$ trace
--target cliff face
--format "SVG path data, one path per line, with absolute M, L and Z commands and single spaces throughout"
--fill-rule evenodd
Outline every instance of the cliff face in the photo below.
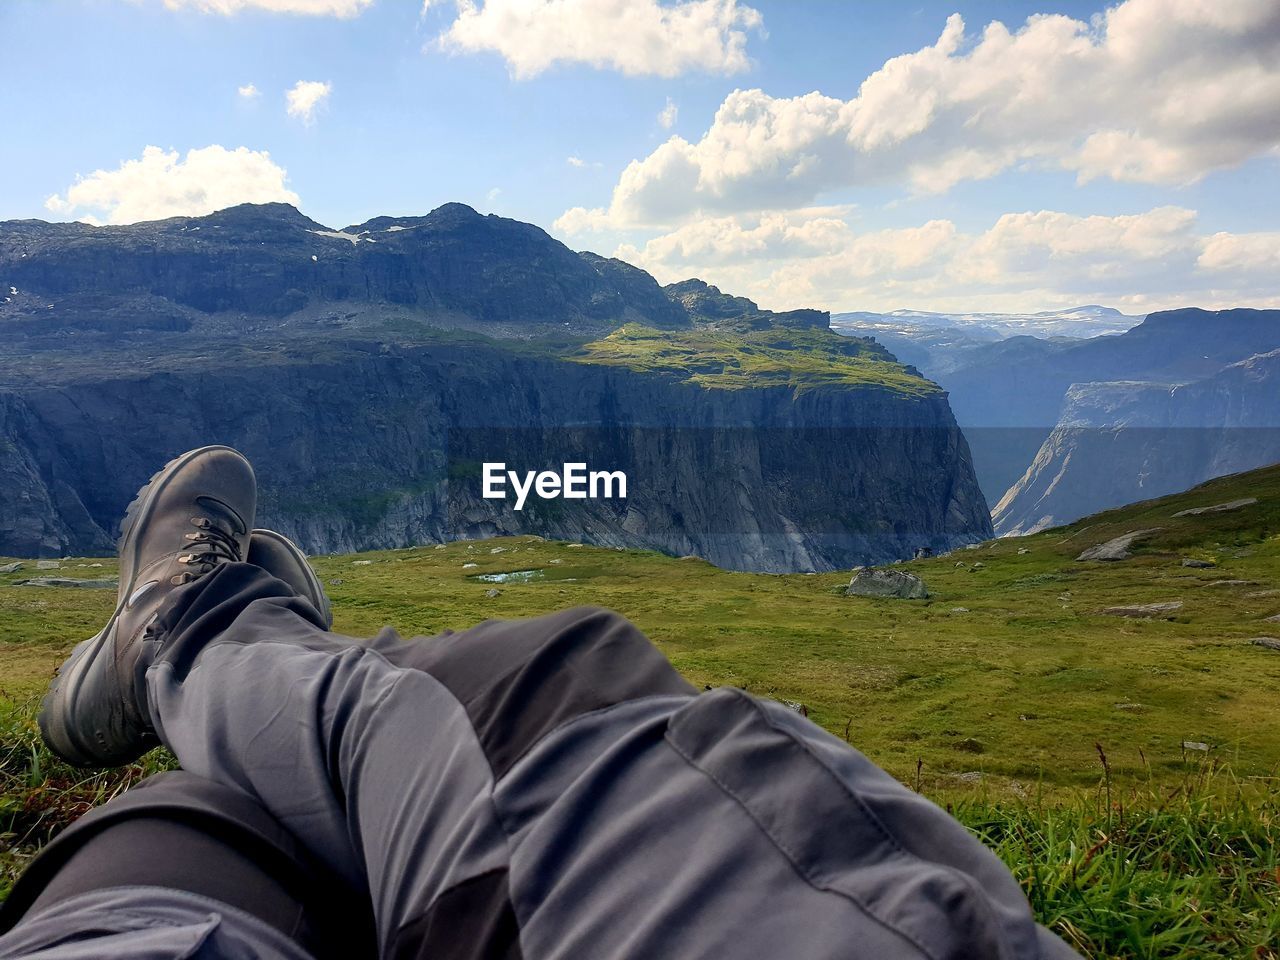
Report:
M 941 395 L 907 400 L 884 390 L 712 390 L 630 371 L 551 359 L 522 358 L 497 347 L 445 346 L 392 351 L 352 349 L 336 360 L 159 373 L 37 388 L 4 400 L 6 449 L 0 535 L 4 552 L 21 555 L 99 552 L 137 486 L 168 457 L 197 443 L 228 442 L 251 456 L 262 478 L 261 523 L 275 527 L 316 553 L 367 549 L 515 532 L 700 555 L 724 567 L 757 570 L 822 570 L 908 555 L 921 544 L 945 549 L 991 533 L 961 435 Z M 499 460 L 518 470 L 557 468 L 567 459 L 628 473 L 627 500 L 537 501 L 518 514 L 507 501 L 481 498 L 477 464 Z
M 1062 416 L 1022 478 L 1006 494 L 993 510 L 994 527 L 1002 535 L 1016 535 L 1067 522 L 1102 510 L 1183 490 L 1212 478 L 1280 462 L 1280 349 L 1227 366 L 1215 375 L 1187 384 L 1117 382 L 1077 384 L 1068 391 Z
M 381 218 L 336 232 L 286 206 L 234 207 L 209 217 L 105 228 L 26 221 L 0 224 L 0 406 L 0 554 L 41 556 L 109 552 L 119 517 L 139 485 L 164 461 L 198 444 L 229 443 L 252 457 L 262 480 L 259 521 L 293 537 L 312 553 L 378 548 L 514 532 L 699 555 L 727 568 L 771 571 L 820 570 L 909 556 L 919 545 L 943 549 L 992 534 L 965 443 L 942 392 L 867 344 L 830 357 L 806 346 L 834 334 L 786 328 L 762 313 L 765 331 L 702 331 L 647 273 L 615 260 L 574 253 L 534 227 L 448 204 L 424 218 Z M 481 495 L 479 465 L 489 460 L 523 472 L 578 462 L 628 475 L 627 499 L 533 501 L 525 510 Z M 633 320 L 648 333 L 619 366 L 616 345 L 597 339 Z

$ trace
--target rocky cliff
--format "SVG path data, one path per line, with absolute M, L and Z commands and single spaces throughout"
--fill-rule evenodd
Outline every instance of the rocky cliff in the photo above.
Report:
M 1229 365 L 1212 376 L 1186 384 L 1111 382 L 1076 384 L 1068 390 L 1062 416 L 1021 479 L 1013 485 L 992 511 L 997 533 L 1017 535 L 1068 522 L 1098 511 L 1183 490 L 1209 479 L 1280 462 L 1280 349 Z
M 1081 339 L 1016 336 L 984 343 L 965 328 L 929 332 L 927 336 L 886 335 L 865 321 L 852 324 L 848 316 L 835 320 L 836 328 L 878 337 L 904 362 L 912 363 L 950 392 L 951 405 L 971 445 L 984 491 L 993 504 L 1018 481 L 1058 423 L 1070 390 L 1077 384 L 1108 382 L 1182 384 L 1212 376 L 1228 365 L 1280 347 L 1280 310 L 1237 309 L 1216 311 L 1190 308 L 1153 313 L 1127 332 Z
M 736 570 L 822 570 L 910 555 L 919 546 L 939 549 L 991 535 L 966 446 L 944 394 L 871 343 L 825 356 L 810 348 L 831 333 L 700 333 L 696 356 L 679 343 L 697 330 L 680 302 L 670 300 L 648 274 L 618 261 L 571 252 L 535 228 L 450 205 L 423 218 L 380 219 L 331 231 L 287 207 L 234 208 L 211 217 L 114 228 L 64 224 L 0 223 L 0 281 L 13 290 L 0 306 L 0 553 L 26 556 L 105 552 L 135 488 L 163 462 L 191 445 L 226 442 L 245 451 L 257 465 L 262 481 L 260 521 L 298 539 L 310 552 L 332 552 L 517 532 L 699 555 Z M 478 469 L 481 462 L 503 460 L 516 470 L 558 468 L 563 461 L 586 460 L 593 469 L 625 470 L 630 488 L 626 500 L 540 500 L 518 513 L 505 501 L 481 497 Z M 607 336 L 625 322 L 637 321 L 649 332 L 631 344 L 632 353 L 620 358 Z M 636 343 L 663 345 L 663 363 L 637 369 Z M 749 373 L 766 353 L 759 384 Z

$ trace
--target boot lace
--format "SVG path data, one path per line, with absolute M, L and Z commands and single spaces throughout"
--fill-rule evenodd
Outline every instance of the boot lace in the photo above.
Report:
M 189 582 L 210 572 L 223 562 L 241 560 L 240 546 L 233 534 L 225 530 L 206 517 L 192 517 L 190 523 L 197 528 L 197 532 L 185 534 L 184 539 L 192 544 L 190 552 L 177 556 L 176 562 L 193 568 L 172 577 L 171 582 L 176 585 Z

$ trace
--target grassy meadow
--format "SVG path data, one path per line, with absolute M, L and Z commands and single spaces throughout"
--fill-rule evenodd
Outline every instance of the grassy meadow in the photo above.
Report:
M 675 376 L 706 388 L 737 389 L 785 385 L 798 390 L 833 384 L 887 389 L 908 397 L 933 396 L 941 391 L 937 385 L 912 372 L 874 341 L 840 335 L 829 330 L 777 328 L 742 333 L 700 328 L 679 331 L 659 330 L 632 323 L 617 329 L 605 337 L 566 353 L 575 362 L 618 366 L 637 371 Z
M 1089 957 L 1280 957 L 1280 652 L 1250 641 L 1280 637 L 1280 609 L 1280 472 L 1280 467 L 1216 480 L 1187 493 L 1131 506 L 1028 537 L 1006 539 L 897 567 L 922 576 L 932 595 L 922 602 L 844 596 L 849 571 L 812 575 L 730 573 L 695 559 L 518 538 L 314 559 L 332 598 L 338 631 L 365 635 L 390 622 L 407 635 L 464 628 L 485 618 L 526 616 L 586 602 L 612 607 L 636 622 L 698 686 L 732 685 L 805 706 L 811 719 L 854 745 L 910 786 L 944 804 L 1000 854 L 1019 877 L 1040 918 Z M 70 559 L 56 571 L 34 571 L 34 561 L 0 579 L 0 897 L 32 851 L 75 816 L 167 761 L 161 753 L 123 771 L 90 776 L 57 763 L 40 744 L 33 720 L 40 693 L 73 644 L 96 631 L 114 606 L 114 590 L 14 586 L 30 576 L 105 577 L 115 573 L 111 559 Z M 1077 562 L 1082 550 L 1127 532 L 1158 527 L 1119 562 Z M 1147 619 L 1109 615 L 1108 606 L 1178 602 L 1183 606 Z M 1174 513 L 1243 498 L 1259 501 L 1234 511 L 1175 517 Z

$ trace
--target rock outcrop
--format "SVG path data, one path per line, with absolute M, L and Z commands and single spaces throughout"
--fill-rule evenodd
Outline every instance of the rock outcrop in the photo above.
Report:
M 811 309 L 802 309 L 780 312 L 763 309 L 748 298 L 724 294 L 715 286 L 695 278 L 664 286 L 663 290 L 672 300 L 681 304 L 695 324 L 720 329 L 740 331 L 766 329 L 772 326 L 825 329 L 831 326 L 830 312 Z
M 1027 534 L 1107 509 L 1184 490 L 1212 478 L 1280 462 L 1280 349 L 1230 365 L 1208 379 L 1186 384 L 1117 382 L 1077 384 L 1069 389 L 1060 421 L 1044 442 L 1027 471 L 993 508 L 993 521 L 999 535 Z M 1269 311 L 1276 315 L 1277 337 L 1280 333 L 1280 311 Z
M 878 569 L 864 569 L 855 573 L 845 591 L 847 595 L 870 597 L 912 599 L 926 599 L 929 595 L 925 583 L 918 577 L 905 571 Z
M 1248 497 L 1210 506 L 1190 508 L 1174 513 L 1172 517 L 1177 518 L 1191 516 L 1198 516 L 1206 514 L 1233 512 L 1258 503 L 1257 497 Z
M 1130 547 L 1135 543 L 1159 531 L 1159 527 L 1130 532 L 1105 542 L 1086 549 L 1075 559 L 1079 561 L 1118 561 L 1126 559 L 1131 556 Z

